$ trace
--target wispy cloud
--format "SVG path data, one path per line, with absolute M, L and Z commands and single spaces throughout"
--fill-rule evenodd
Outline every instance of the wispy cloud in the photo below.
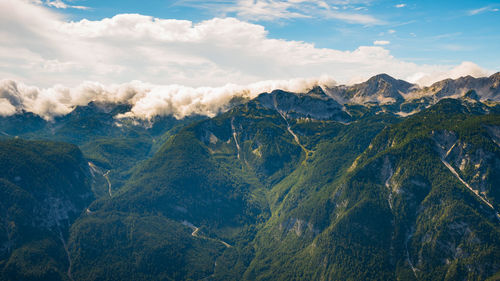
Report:
M 286 1 L 262 0 L 252 1 L 254 0 L 239 0 L 236 5 L 227 7 L 223 10 L 230 13 L 235 13 L 237 17 L 249 20 L 261 20 L 266 21 L 280 19 L 300 18 L 309 17 L 305 8 L 301 9 L 299 8 L 305 4 L 300 2 L 299 3 Z
M 500 10 L 497 8 L 495 8 L 491 6 L 487 6 L 476 9 L 467 11 L 469 12 L 467 13 L 471 16 L 480 14 L 486 12 L 497 12 Z
M 383 45 L 381 46 L 385 45 L 389 45 L 390 43 L 390 41 L 384 40 L 377 40 L 372 43 L 375 45 Z
M 374 16 L 367 13 L 367 9 L 364 5 L 370 3 L 370 0 L 355 0 L 335 1 L 313 0 L 250 0 L 222 1 L 216 0 L 206 1 L 202 4 L 188 0 L 176 1 L 175 5 L 182 6 L 188 6 L 194 8 L 202 8 L 212 10 L 216 15 L 233 16 L 248 21 L 256 22 L 261 21 L 275 21 L 285 19 L 308 18 L 334 19 L 353 24 L 374 25 L 384 24 L 384 22 Z
M 91 9 L 89 7 L 76 5 L 69 5 L 61 0 L 47 0 L 46 2 L 45 0 L 45 5 L 47 5 L 47 6 L 59 9 L 72 9 L 87 10 Z
M 413 24 L 418 23 L 418 21 L 416 20 L 410 20 L 410 21 L 395 23 L 390 25 L 390 27 L 394 28 L 397 27 Z
M 328 11 L 324 13 L 324 14 L 326 18 L 331 18 L 341 20 L 350 23 L 352 23 L 370 25 L 377 25 L 384 24 L 384 22 L 370 15 L 363 14 L 349 13 L 343 13 L 332 11 Z
M 468 47 L 462 45 L 456 44 L 443 44 L 439 45 L 439 47 L 445 50 L 454 51 L 463 51 L 468 49 Z
M 400 4 L 398 4 L 393 7 L 400 8 L 406 7 L 406 4 L 402 3 Z
M 431 37 L 433 39 L 444 39 L 456 37 L 462 34 L 462 32 L 455 32 L 453 33 L 448 33 L 436 35 Z

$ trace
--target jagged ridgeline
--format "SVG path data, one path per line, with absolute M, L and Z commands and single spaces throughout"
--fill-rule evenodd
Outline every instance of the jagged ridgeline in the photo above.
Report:
M 500 280 L 500 77 L 499 73 L 485 78 L 464 77 L 456 80 L 445 80 L 424 88 L 384 75 L 378 75 L 361 84 L 328 88 L 316 87 L 305 93 L 294 93 L 278 90 L 262 94 L 251 100 L 236 99 L 215 117 L 193 116 L 179 119 L 169 116 L 159 116 L 147 121 L 116 116 L 130 111 L 130 105 L 93 103 L 75 108 L 70 114 L 47 121 L 32 113 L 20 111 L 16 115 L 0 117 L 0 130 L 4 135 L 0 142 L 0 279 L 5 280 Z

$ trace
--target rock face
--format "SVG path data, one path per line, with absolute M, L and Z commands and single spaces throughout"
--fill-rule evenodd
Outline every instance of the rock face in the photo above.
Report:
M 489 77 L 475 78 L 471 76 L 467 76 L 456 79 L 457 80 L 448 79 L 441 81 L 435 83 L 429 87 L 423 88 L 421 91 L 434 95 L 439 99 L 447 97 L 459 97 L 471 90 L 475 90 L 481 99 L 489 99 L 499 101 L 500 99 L 500 72 L 497 72 Z
M 477 78 L 469 76 L 459 78 L 454 80 L 448 79 L 438 82 L 428 87 L 421 88 L 417 85 L 396 79 L 386 74 L 376 75 L 365 82 L 349 86 L 344 85 L 327 88 L 316 87 L 307 93 L 293 93 L 277 90 L 262 94 L 256 99 L 268 108 L 274 108 L 294 118 L 303 117 L 308 117 L 320 120 L 350 121 L 350 116 L 345 112 L 343 105 L 357 105 L 384 106 L 386 110 L 402 116 L 408 116 L 436 103 L 443 98 L 462 98 L 471 102 L 483 100 L 500 101 L 500 72 L 489 77 Z
M 343 96 L 353 103 L 359 103 L 361 104 L 370 102 L 383 104 L 401 102 L 404 100 L 402 93 L 407 93 L 416 86 L 405 81 L 396 79 L 386 74 L 380 74 L 371 78 L 365 82 L 348 87 L 340 88 L 340 91 L 334 89 L 332 92 L 337 93 Z
M 276 90 L 270 93 L 265 93 L 258 96 L 257 100 L 263 106 L 270 109 L 274 109 L 293 118 L 311 118 L 319 120 L 333 120 L 346 122 L 349 121 L 350 116 L 343 111 L 343 107 L 338 102 L 326 95 L 320 87 L 316 87 L 306 94 L 296 94 L 279 90 Z
M 500 126 L 485 126 L 485 127 L 487 130 L 493 141 L 499 146 L 500 146 Z
M 489 77 L 475 78 L 471 76 L 462 77 L 454 80 L 448 79 L 437 82 L 430 86 L 421 88 L 417 85 L 409 83 L 405 81 L 396 79 L 386 74 L 376 75 L 365 82 L 349 86 L 343 85 L 325 89 L 329 96 L 342 103 L 367 104 L 365 103 L 386 104 L 391 104 L 398 103 L 423 97 L 429 97 L 426 102 L 429 104 L 433 104 L 441 99 L 449 97 L 461 97 L 473 89 L 476 94 L 468 98 L 476 99 L 500 101 L 500 72 L 494 74 Z

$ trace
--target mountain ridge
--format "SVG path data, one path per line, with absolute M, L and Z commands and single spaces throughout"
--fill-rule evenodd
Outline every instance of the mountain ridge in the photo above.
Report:
M 301 94 L 278 90 L 258 95 L 253 99 L 235 101 L 233 106 L 213 117 L 200 116 L 180 119 L 164 115 L 153 120 L 115 119 L 115 113 L 128 110 L 122 106 L 90 104 L 49 122 L 31 115 L 0 118 L 0 130 L 11 134 L 0 138 L 0 148 L 17 141 L 27 151 L 18 157 L 5 148 L 0 160 L 8 173 L 0 182 L 5 190 L 16 190 L 19 182 L 13 160 L 40 168 L 25 171 L 41 182 L 33 181 L 24 192 L 17 192 L 19 199 L 1 201 L 0 207 L 30 219 L 35 216 L 19 210 L 36 190 L 46 188 L 44 173 L 61 173 L 50 183 L 66 195 L 75 186 L 85 186 L 88 201 L 75 197 L 78 206 L 68 220 L 63 220 L 61 234 L 49 233 L 48 238 L 37 244 L 28 239 L 19 243 L 19 250 L 13 255 L 3 246 L 10 245 L 9 231 L 0 232 L 0 277 L 16 281 L 21 276 L 34 276 L 31 259 L 42 255 L 57 265 L 39 263 L 36 280 L 255 280 L 496 280 L 500 273 L 500 222 L 495 214 L 500 208 L 500 104 L 480 97 L 483 93 L 472 89 L 440 98 L 423 94 L 401 101 L 399 87 L 412 91 L 412 86 L 381 74 L 367 83 L 356 86 L 353 97 L 394 98 L 390 103 L 340 103 L 320 86 Z M 495 85 L 497 76 L 478 82 L 466 77 L 460 85 Z M 63 162 L 68 156 L 75 155 L 82 171 L 77 178 L 70 164 Z M 60 172 L 40 164 L 52 161 L 69 168 Z M 47 145 L 57 151 L 32 160 L 30 152 L 48 151 Z M 9 218 L 0 217 L 0 229 L 10 230 Z M 59 221 L 57 212 L 45 212 L 50 223 Z M 35 229 L 44 234 L 48 227 L 35 225 Z M 40 202 L 59 202 L 46 195 Z M 51 140 L 43 142 L 24 141 L 19 138 Z M 27 126 L 21 130 L 14 125 L 23 123 Z M 60 140 L 74 144 L 52 143 Z
M 426 106 L 434 104 L 442 98 L 462 96 L 467 90 L 475 90 L 481 99 L 500 102 L 500 71 L 488 77 L 475 78 L 471 76 L 466 76 L 455 79 L 446 79 L 425 87 L 421 87 L 403 80 L 394 78 L 386 74 L 379 74 L 372 77 L 363 82 L 351 85 L 341 85 L 329 86 L 316 84 L 302 93 L 294 93 L 301 96 L 315 91 L 319 87 L 329 97 L 342 105 L 351 104 L 370 105 L 379 105 L 379 106 L 410 103 L 417 99 L 425 99 Z M 47 122 L 52 122 L 71 113 L 79 108 L 99 103 L 101 108 L 108 108 L 105 110 L 113 110 L 122 107 L 112 116 L 118 121 L 143 123 L 144 127 L 155 123 L 148 122 L 157 117 L 174 116 L 174 112 L 168 107 L 152 116 L 137 116 L 131 111 L 135 101 L 121 100 L 117 97 L 109 100 L 97 96 L 89 100 L 86 105 L 82 105 L 81 99 L 86 99 L 85 97 L 79 98 L 75 96 L 78 105 L 65 104 L 52 106 L 54 111 L 58 107 L 69 107 L 65 113 L 50 113 L 51 108 L 43 108 L 37 117 L 43 116 Z M 0 88 L 0 98 L 4 99 L 11 108 L 1 114 L 2 118 L 6 118 L 10 116 L 19 116 L 25 114 L 33 104 L 33 97 L 23 97 L 14 80 L 9 83 L 3 83 L 5 87 Z M 221 113 L 246 100 L 256 97 L 259 93 L 249 97 L 246 89 L 241 92 L 225 93 L 233 96 L 215 103 L 215 113 Z M 211 114 L 204 113 L 211 116 L 214 109 L 210 109 Z M 188 117 L 198 113 L 190 113 Z M 23 103 L 29 103 L 28 107 Z M 170 107 L 176 105 L 170 104 Z M 132 89 L 128 91 L 136 91 Z

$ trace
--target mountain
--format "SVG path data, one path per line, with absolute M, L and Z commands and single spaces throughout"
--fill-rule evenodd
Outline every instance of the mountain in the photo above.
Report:
M 342 86 L 330 88 L 328 90 L 332 96 L 339 96 L 345 100 L 347 100 L 352 103 L 378 103 L 382 104 L 400 102 L 404 100 L 402 94 L 408 93 L 412 88 L 416 88 L 417 86 L 402 80 L 398 80 L 386 74 L 380 74 L 371 78 L 365 82 L 349 86 Z
M 115 118 L 116 114 L 129 111 L 124 105 L 90 103 L 50 122 L 25 113 L 0 119 L 1 130 L 13 135 L 15 128 L 7 120 L 32 123 L 31 129 L 17 131 L 21 138 L 62 140 L 73 144 L 49 141 L 28 141 L 6 136 L 1 140 L 0 161 L 3 169 L 0 208 L 4 230 L 0 265 L 1 279 L 66 280 L 434 280 L 498 280 L 500 273 L 500 108 L 498 100 L 498 74 L 485 78 L 464 78 L 441 82 L 447 85 L 424 88 L 381 74 L 361 84 L 324 89 L 318 86 L 303 94 L 278 90 L 261 94 L 253 99 L 234 102 L 228 110 L 210 118 L 197 116 L 179 120 L 169 116 L 146 121 Z M 32 211 L 49 209 L 52 201 L 63 202 L 67 215 L 52 215 L 61 212 Z M 13 225 L 31 229 L 13 232 Z
M 76 219 L 94 199 L 90 186 L 90 174 L 87 163 L 76 146 L 62 143 L 18 140 L 0 141 L 0 210 L 1 214 L 0 249 L 0 280 L 67 280 L 67 276 L 72 274 L 68 270 L 70 262 L 67 239 L 69 228 Z
M 449 79 L 434 83 L 434 84 L 421 90 L 425 92 L 431 93 L 439 98 L 461 95 L 470 90 L 474 90 L 479 93 L 479 96 L 484 99 L 490 99 L 498 101 L 500 93 L 500 71 L 488 77 L 476 78 L 469 76 L 461 77 L 455 80 Z
M 283 114 L 289 115 L 295 119 L 300 118 L 329 119 L 346 122 L 350 120 L 350 116 L 343 110 L 343 106 L 325 94 L 325 92 L 320 87 L 316 87 L 307 93 L 302 95 L 298 95 L 293 93 L 277 90 L 270 93 L 264 93 L 258 96 L 257 99 L 261 105 L 269 109 L 274 109 Z
M 179 120 L 171 116 L 157 117 L 150 120 L 137 120 L 130 118 L 116 118 L 117 114 L 122 114 L 129 111 L 132 106 L 125 104 L 116 104 L 96 102 L 90 102 L 87 106 L 76 106 L 73 111 L 66 115 L 56 117 L 52 120 L 46 120 L 29 112 L 22 111 L 11 116 L 0 117 L 0 130 L 4 138 L 20 137 L 27 139 L 58 141 L 74 144 L 79 146 L 88 161 L 98 167 L 98 171 L 103 174 L 110 170 L 108 177 L 114 187 L 121 187 L 129 176 L 128 171 L 139 162 L 152 156 L 172 133 L 176 131 L 185 124 L 205 118 L 200 116 L 192 116 Z M 94 189 L 107 190 L 109 185 L 106 180 L 100 179 L 101 186 L 94 186 Z M 108 192 L 97 192 L 101 194 Z
M 314 280 L 327 279 L 428 280 L 444 279 L 453 280 L 463 276 L 467 280 L 483 280 L 499 271 L 498 256 L 499 223 L 497 193 L 500 150 L 485 128 L 498 126 L 500 119 L 498 115 L 470 115 L 466 107 L 456 100 L 444 100 L 436 105 L 399 123 L 387 127 L 379 132 L 365 147 L 363 152 L 340 165 L 334 165 L 319 178 L 314 172 L 329 166 L 321 164 L 316 169 L 301 167 L 293 180 L 283 182 L 275 209 L 271 209 L 273 216 L 257 235 L 256 244 L 257 254 L 245 273 L 247 279 L 293 279 Z M 312 165 L 317 161 L 331 161 L 337 157 L 322 158 L 334 149 L 316 150 Z M 456 153 L 445 154 L 452 146 L 462 153 Z M 473 178 L 479 181 L 472 185 Z M 446 150 L 443 156 L 441 146 Z
M 162 244 L 163 235 L 170 233 L 188 238 L 192 228 L 209 244 L 190 248 L 208 256 L 192 258 L 189 251 L 182 252 L 176 271 L 165 269 L 171 278 L 189 268 L 180 279 L 209 277 L 215 280 L 240 279 L 250 280 L 329 279 L 455 279 L 459 276 L 481 280 L 496 274 L 500 268 L 497 262 L 500 238 L 500 222 L 498 216 L 498 166 L 500 162 L 500 150 L 491 132 L 500 128 L 499 112 L 486 114 L 478 109 L 479 105 L 463 100 L 445 100 L 405 120 L 389 114 L 368 115 L 348 125 L 334 120 L 293 119 L 276 109 L 270 109 L 257 99 L 217 117 L 196 123 L 183 129 L 169 140 L 153 158 L 140 165 L 123 190 L 111 199 L 93 204 L 93 213 L 75 222 L 74 239 L 85 245 L 92 244 L 85 239 L 91 230 L 104 234 L 95 243 L 112 239 L 116 233 L 109 226 L 123 226 L 121 232 L 131 231 L 129 235 L 145 236 L 132 224 L 148 225 L 151 215 L 169 225 L 168 229 L 160 227 L 150 230 L 152 245 Z M 138 275 L 145 278 L 156 279 L 155 271 L 121 266 L 110 273 L 95 273 L 95 277 Z M 76 243 L 72 251 L 82 266 L 96 260 L 95 254 L 83 254 Z M 156 255 L 157 247 L 147 246 L 134 246 L 130 255 Z M 116 241 L 112 249 L 121 253 L 129 251 L 130 244 Z M 95 268 L 83 266 L 74 273 L 81 277 Z M 97 261 L 103 263 L 118 256 L 100 255 Z M 171 252 L 179 247 L 164 245 L 164 251 Z M 205 258 L 217 265 L 213 268 L 207 267 Z M 124 265 L 128 259 L 117 259 Z

